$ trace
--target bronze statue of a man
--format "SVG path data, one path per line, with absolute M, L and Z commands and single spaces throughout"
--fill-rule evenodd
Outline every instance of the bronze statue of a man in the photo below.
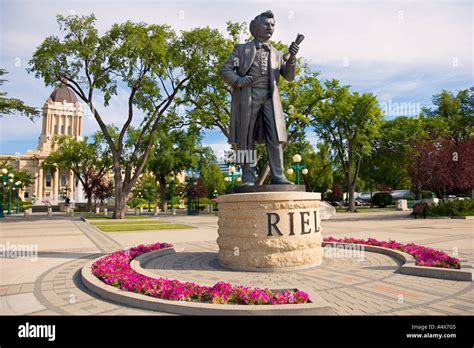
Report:
M 272 36 L 275 25 L 274 14 L 270 11 L 266 11 L 255 17 L 250 24 L 250 32 L 255 39 L 247 43 L 235 45 L 233 52 L 221 68 L 221 76 L 226 83 L 232 87 L 232 98 L 229 142 L 241 150 L 254 151 L 256 143 L 266 143 L 267 152 L 271 170 L 272 184 L 293 184 L 284 176 L 283 163 L 283 152 L 282 143 L 287 142 L 287 134 L 284 116 L 279 94 L 278 83 L 281 74 L 287 81 L 291 81 L 295 78 L 296 62 L 296 55 L 299 49 L 298 45 L 294 41 L 290 46 L 288 55 L 284 55 L 270 44 L 269 40 Z M 243 175 L 243 185 L 255 185 L 256 180 L 255 167 L 249 160 L 247 155 L 242 167 Z

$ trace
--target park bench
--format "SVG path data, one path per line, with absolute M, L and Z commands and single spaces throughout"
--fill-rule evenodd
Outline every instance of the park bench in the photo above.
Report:
M 424 219 L 425 217 L 426 219 L 426 210 L 427 204 L 425 203 L 419 203 L 421 204 L 416 204 L 413 208 L 411 215 L 414 215 L 416 220 L 418 215 L 422 214 Z

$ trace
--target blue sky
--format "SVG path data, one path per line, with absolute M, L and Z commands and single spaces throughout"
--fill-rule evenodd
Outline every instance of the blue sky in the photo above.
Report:
M 443 89 L 455 91 L 473 86 L 473 4 L 468 0 L 424 1 L 349 1 L 342 0 L 296 1 L 129 1 L 122 0 L 38 1 L 0 0 L 0 66 L 9 71 L 8 82 L 1 88 L 12 97 L 20 98 L 30 105 L 42 107 L 52 90 L 24 70 L 35 49 L 48 35 L 59 34 L 56 14 L 96 14 L 98 29 L 103 32 L 114 23 L 128 20 L 170 24 L 176 31 L 207 25 L 225 31 L 225 21 L 248 21 L 260 12 L 270 9 L 276 14 L 276 29 L 273 39 L 290 43 L 299 32 L 307 36 L 298 54 L 309 60 L 313 70 L 321 71 L 321 78 L 336 78 L 358 91 L 374 93 L 385 108 L 387 119 L 398 115 L 394 106 L 408 103 L 415 108 L 431 105 L 431 96 Z M 36 147 L 41 125 L 39 121 L 33 123 L 25 119 L 13 116 L 0 119 L 0 153 L 21 153 Z M 112 99 L 111 106 L 103 111 L 108 122 L 121 123 L 125 102 L 122 95 Z M 225 138 L 217 131 L 208 131 L 203 142 L 212 146 L 219 156 L 227 147 Z M 87 111 L 83 123 L 84 135 L 90 134 L 99 128 Z M 313 142 L 318 138 L 311 130 L 308 135 Z

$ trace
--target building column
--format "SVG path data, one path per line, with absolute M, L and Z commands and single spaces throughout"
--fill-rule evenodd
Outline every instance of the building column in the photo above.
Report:
M 74 184 L 75 186 L 74 177 L 74 173 L 71 169 L 69 172 L 68 188 L 69 186 L 69 189 L 68 196 L 71 200 L 73 196 L 74 198 L 74 188 L 75 190 Z
M 52 200 L 54 200 L 58 201 L 59 189 L 59 168 L 56 168 L 55 173 L 54 171 L 53 188 L 53 196 Z
M 38 194 L 38 181 L 39 173 L 35 173 L 35 180 L 33 189 L 33 193 Z M 32 197 L 29 198 L 32 199 Z
M 43 187 L 44 181 L 43 174 L 43 170 L 40 166 L 39 170 L 38 181 L 38 185 L 36 193 L 38 197 L 38 198 L 40 201 L 43 197 Z

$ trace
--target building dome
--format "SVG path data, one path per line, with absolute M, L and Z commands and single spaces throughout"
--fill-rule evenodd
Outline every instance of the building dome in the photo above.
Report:
M 65 101 L 69 103 L 75 103 L 79 102 L 74 92 L 67 87 L 63 86 L 56 89 L 51 93 L 50 97 L 52 101 L 57 102 L 61 102 Z

